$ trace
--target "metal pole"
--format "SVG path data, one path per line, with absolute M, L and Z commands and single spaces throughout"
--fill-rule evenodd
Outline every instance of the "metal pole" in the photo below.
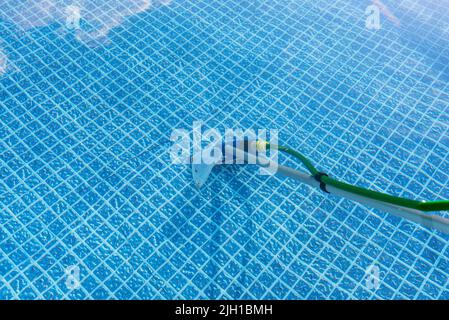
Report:
M 427 227 L 436 229 L 444 233 L 449 234 L 449 220 L 440 216 L 428 214 L 421 211 L 393 205 L 361 196 L 345 191 L 339 189 L 332 186 L 327 186 L 326 188 L 329 193 L 343 197 L 357 202 L 370 207 L 375 208 L 380 210 L 419 224 Z M 265 158 L 264 162 L 273 167 L 277 166 L 276 174 L 291 178 L 316 188 L 319 188 L 320 183 L 311 175 L 298 171 L 288 167 L 278 165 Z M 237 158 L 249 160 L 252 163 L 258 163 L 257 158 L 254 154 L 245 151 L 239 148 L 234 148 L 231 146 L 226 146 L 226 152 L 235 152 Z

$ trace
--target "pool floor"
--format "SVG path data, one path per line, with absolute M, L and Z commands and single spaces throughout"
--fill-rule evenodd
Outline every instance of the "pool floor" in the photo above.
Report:
M 449 236 L 280 177 L 259 175 L 252 166 L 223 166 L 214 170 L 207 184 L 199 191 L 193 184 L 190 166 L 170 162 L 171 133 L 176 129 L 192 130 L 193 121 L 202 121 L 205 128 L 278 129 L 280 143 L 302 151 L 322 170 L 343 181 L 413 199 L 449 199 L 449 26 L 448 1 L 383 1 L 379 28 L 367 28 L 367 9 L 372 1 L 328 0 L 277 0 L 255 1 L 184 0 L 156 1 L 152 8 L 144 1 L 85 1 L 86 8 L 70 7 L 71 14 L 80 14 L 81 26 L 66 27 L 62 15 L 69 1 L 52 11 L 10 6 L 8 0 L 0 12 L 0 299 L 449 299 Z M 301 169 L 301 165 L 281 155 L 280 163 Z

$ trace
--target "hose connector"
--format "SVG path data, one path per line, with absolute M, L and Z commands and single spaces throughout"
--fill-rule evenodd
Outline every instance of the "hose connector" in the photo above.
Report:
M 323 176 L 328 177 L 328 174 L 327 174 L 323 172 L 318 172 L 318 173 L 314 175 L 315 180 L 319 182 L 320 184 L 320 188 L 323 192 L 328 193 L 329 193 L 326 188 L 326 184 L 322 181 Z

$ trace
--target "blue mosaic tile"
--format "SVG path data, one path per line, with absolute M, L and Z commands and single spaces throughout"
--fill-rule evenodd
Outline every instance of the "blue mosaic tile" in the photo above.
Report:
M 81 17 L 82 33 L 67 29 L 59 15 L 50 13 L 40 21 L 27 16 L 22 5 L 16 6 L 7 0 L 0 10 L 0 299 L 420 299 L 449 299 L 449 259 L 448 236 L 338 197 L 330 196 L 282 178 L 258 176 L 254 167 L 217 168 L 202 191 L 193 186 L 189 167 L 170 163 L 170 135 L 174 128 L 190 129 L 195 121 L 202 120 L 208 128 L 277 128 L 282 142 L 309 155 L 318 167 L 350 183 L 403 196 L 420 199 L 449 199 L 449 81 L 448 34 L 447 1 L 381 0 L 398 19 L 382 15 L 380 30 L 367 29 L 365 9 L 372 1 L 291 0 L 253 1 L 184 0 L 152 1 L 153 7 L 137 11 L 138 0 L 121 1 L 132 8 L 125 13 L 106 2 L 85 1 L 86 9 L 106 10 L 123 23 L 114 25 Z M 379 286 L 370 287 L 367 271 L 372 265 L 379 269 Z M 67 272 L 69 267 L 78 267 L 75 282 Z M 281 158 L 287 165 L 298 166 L 296 162 Z M 103 28 L 108 35 L 93 32 Z

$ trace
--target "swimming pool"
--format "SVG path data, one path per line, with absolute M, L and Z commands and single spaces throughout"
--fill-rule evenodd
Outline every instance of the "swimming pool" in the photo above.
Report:
M 280 141 L 306 153 L 318 167 L 343 180 L 376 190 L 417 199 L 449 199 L 449 38 L 448 1 L 383 0 L 379 26 L 368 25 L 367 18 L 372 1 L 326 0 L 297 1 L 283 0 L 251 1 L 234 0 L 106 1 L 98 6 L 92 1 L 36 1 L 17 7 L 7 0 L 0 13 L 0 298 L 5 299 L 432 299 L 449 299 L 449 236 L 302 185 L 288 179 L 258 175 L 254 167 L 230 166 L 217 168 L 201 191 L 194 187 L 189 166 L 170 163 L 170 136 L 174 128 L 191 129 L 193 121 L 201 121 L 209 128 L 255 128 L 278 129 Z M 281 157 L 280 162 L 297 168 L 299 164 Z

